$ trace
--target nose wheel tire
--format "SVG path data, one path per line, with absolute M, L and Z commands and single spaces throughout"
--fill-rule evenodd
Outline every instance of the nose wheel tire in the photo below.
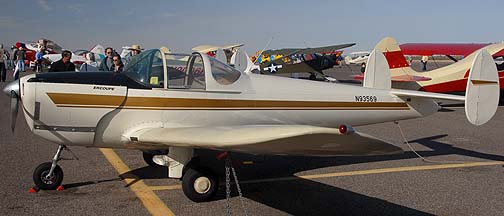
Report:
M 153 161 L 153 157 L 157 155 L 164 155 L 168 154 L 168 150 L 157 150 L 155 151 L 143 151 L 142 153 L 144 161 L 151 167 L 161 167 L 163 166 L 156 163 Z
M 53 190 L 57 189 L 58 186 L 60 186 L 63 180 L 63 171 L 59 165 L 56 165 L 56 166 L 51 176 L 48 175 L 50 171 L 52 164 L 51 162 L 47 162 L 39 165 L 34 171 L 33 176 L 33 180 L 36 186 L 41 189 L 44 190 Z
M 190 167 L 183 176 L 182 181 L 182 188 L 185 195 L 191 200 L 195 202 L 202 202 L 211 200 L 215 195 L 217 191 L 218 187 L 218 179 L 215 174 L 214 174 L 208 169 L 201 168 L 195 169 Z

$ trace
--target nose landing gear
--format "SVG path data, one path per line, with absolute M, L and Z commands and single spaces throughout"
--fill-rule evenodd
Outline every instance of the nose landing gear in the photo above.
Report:
M 58 188 L 61 184 L 64 176 L 62 168 L 56 164 L 62 159 L 61 154 L 65 149 L 69 150 L 65 145 L 59 144 L 57 151 L 53 158 L 51 162 L 46 162 L 39 165 L 34 171 L 33 175 L 33 179 L 34 183 L 38 189 L 47 190 L 54 190 Z M 73 155 L 76 159 L 75 155 Z

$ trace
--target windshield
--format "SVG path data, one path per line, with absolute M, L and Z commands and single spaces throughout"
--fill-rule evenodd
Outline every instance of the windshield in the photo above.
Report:
M 164 77 L 162 57 L 160 50 L 154 49 L 143 52 L 137 56 L 133 57 L 124 70 L 124 74 L 133 80 L 145 86 L 155 88 L 164 88 Z

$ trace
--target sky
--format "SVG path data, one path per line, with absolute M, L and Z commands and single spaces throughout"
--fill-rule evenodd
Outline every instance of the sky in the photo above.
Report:
M 368 0 L 327 1 L 323 0 L 256 1 L 222 0 L 186 0 L 182 1 L 168 0 L 101 1 L 91 0 L 82 1 L 54 0 L 0 0 L 0 42 L 9 47 L 17 41 L 34 41 L 40 38 L 51 39 L 64 48 L 69 50 L 88 49 L 97 43 L 120 50 L 124 46 L 139 44 L 144 48 L 157 48 L 165 46 L 176 52 L 189 52 L 192 47 L 205 44 L 215 45 L 246 44 L 244 48 L 248 53 L 260 50 L 267 46 L 267 49 L 313 47 L 355 42 L 357 45 L 347 50 L 352 51 L 371 50 L 382 37 L 392 36 L 402 43 L 414 42 L 463 43 L 499 42 L 504 40 L 504 30 L 502 22 L 502 2 L 495 0 L 465 1 L 424 0 L 420 1 Z

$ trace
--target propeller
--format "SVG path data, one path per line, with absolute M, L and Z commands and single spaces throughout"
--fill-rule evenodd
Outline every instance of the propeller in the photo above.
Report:
M 10 103 L 11 119 L 10 117 L 11 123 L 11 127 L 13 133 L 16 123 L 18 111 L 19 105 L 18 107 L 19 102 L 19 98 L 15 92 L 13 91 L 12 90 L 10 96 L 11 98 Z
M 11 122 L 11 128 L 13 133 L 17 119 L 17 117 L 19 106 L 19 102 L 20 98 L 19 91 L 19 80 L 16 80 L 12 82 L 8 84 L 7 84 L 3 90 L 3 92 L 11 98 L 10 103 L 10 110 L 11 114 L 10 118 Z

